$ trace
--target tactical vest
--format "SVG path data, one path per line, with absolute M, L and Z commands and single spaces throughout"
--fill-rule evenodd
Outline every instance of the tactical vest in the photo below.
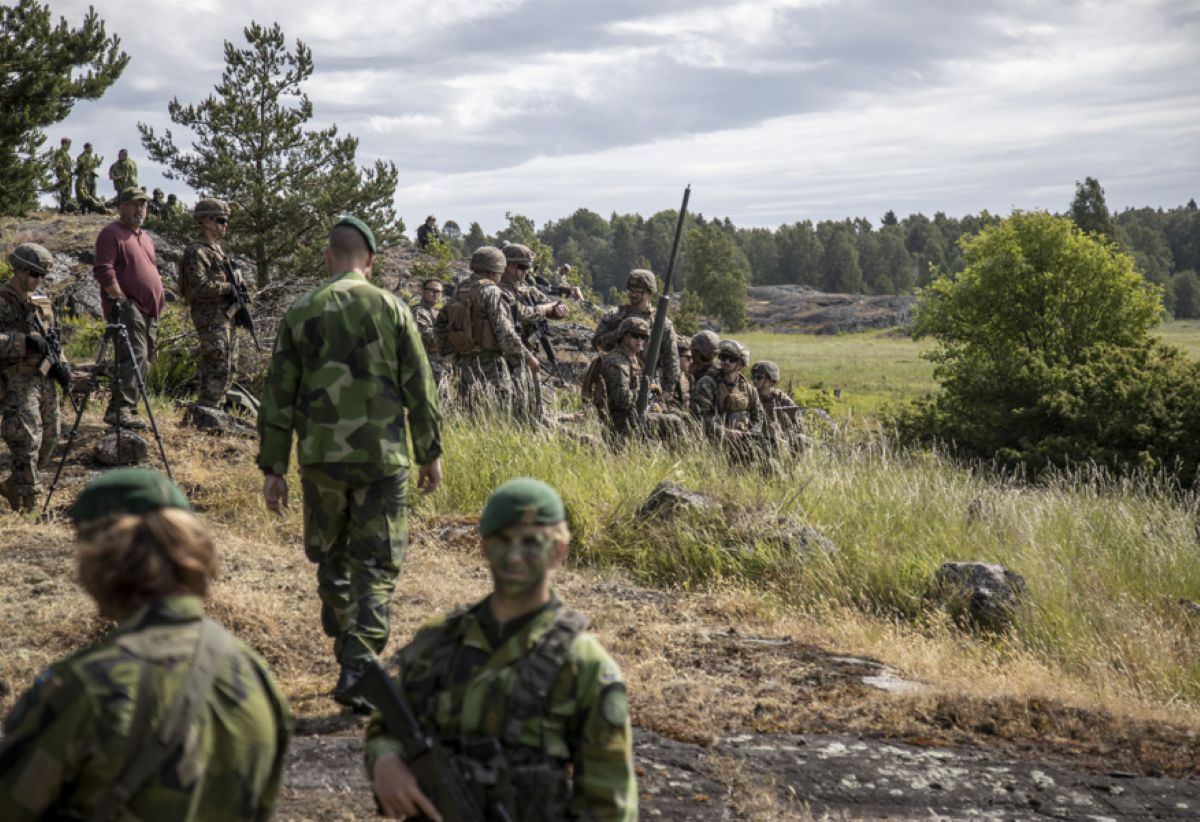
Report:
M 48 296 L 38 293 L 31 294 L 26 301 L 9 285 L 0 286 L 0 299 L 4 299 L 12 307 L 15 314 L 20 318 L 16 326 L 8 330 L 27 335 L 35 333 L 32 317 L 38 316 L 47 330 L 54 328 L 54 319 L 52 303 Z M 25 374 L 44 373 L 40 363 L 26 357 L 9 365 L 6 369 L 9 373 Z
M 487 818 L 557 822 L 567 818 L 571 792 L 569 776 L 570 751 L 564 747 L 552 748 L 543 731 L 540 749 L 521 743 L 521 731 L 531 720 L 549 716 L 549 698 L 575 639 L 588 627 L 587 618 L 575 610 L 560 608 L 540 639 L 518 663 L 515 685 L 507 695 L 503 725 L 496 737 L 479 739 L 445 738 L 440 740 L 451 753 L 457 769 L 474 791 L 478 804 L 487 809 Z M 402 666 L 407 667 L 417 658 L 429 654 L 434 677 L 415 683 L 408 683 L 418 716 L 436 716 L 438 695 L 450 687 L 449 678 L 455 667 L 467 608 L 453 612 L 442 626 L 419 636 L 399 653 Z
M 487 316 L 481 291 L 488 284 L 478 280 L 474 280 L 466 286 L 457 290 L 453 298 L 445 307 L 447 314 L 447 338 L 454 352 L 459 355 L 467 355 L 484 351 L 497 352 L 501 349 Z
M 723 416 L 725 425 L 731 427 L 744 425 L 748 423 L 748 411 L 750 404 L 749 388 L 744 377 L 739 374 L 732 385 L 728 384 L 722 375 L 717 377 L 717 412 Z

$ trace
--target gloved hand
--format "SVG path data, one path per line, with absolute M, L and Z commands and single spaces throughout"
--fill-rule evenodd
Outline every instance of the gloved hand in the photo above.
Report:
M 33 334 L 27 334 L 25 340 L 25 351 L 26 355 L 36 353 L 40 356 L 45 356 L 48 352 L 48 343 L 42 336 Z
M 60 385 L 64 392 L 70 392 L 72 381 L 72 373 L 70 368 L 64 362 L 57 362 L 52 365 L 47 375 Z

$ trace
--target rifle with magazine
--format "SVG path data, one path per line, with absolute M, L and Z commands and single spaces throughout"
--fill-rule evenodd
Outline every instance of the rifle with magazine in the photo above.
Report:
M 455 766 L 450 752 L 436 739 L 425 733 L 404 696 L 384 670 L 374 661 L 363 667 L 359 681 L 346 691 L 346 696 L 362 698 L 380 711 L 386 731 L 399 740 L 405 752 L 405 762 L 414 775 L 421 789 L 429 798 L 445 822 L 487 822 L 484 812 L 476 802 L 469 787 Z
M 45 339 L 47 346 L 47 353 L 40 367 L 41 372 L 55 381 L 59 385 L 68 401 L 74 409 L 78 410 L 74 398 L 71 393 L 72 381 L 72 373 L 63 355 L 61 340 L 57 328 L 48 329 L 37 311 L 31 313 L 31 323 L 35 332 Z
M 239 327 L 245 329 L 250 335 L 256 350 L 262 350 L 258 340 L 254 321 L 249 309 L 250 302 L 248 288 L 244 280 L 239 273 L 236 262 L 233 258 L 229 257 L 226 262 L 226 269 L 232 288 L 231 301 L 226 310 L 227 317 L 231 319 L 235 328 Z
M 550 339 L 550 326 L 546 316 L 539 316 L 526 341 L 532 345 L 540 345 L 551 368 L 552 373 L 560 385 L 564 384 L 559 367 L 559 362 L 556 352 Z M 523 296 L 521 300 L 524 304 L 537 310 L 539 306 L 531 297 Z

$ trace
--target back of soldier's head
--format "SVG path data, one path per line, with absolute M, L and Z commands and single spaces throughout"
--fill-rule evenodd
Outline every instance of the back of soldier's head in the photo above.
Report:
M 704 330 L 693 336 L 691 340 L 691 349 L 694 356 L 702 358 L 706 360 L 711 360 L 716 354 L 721 341 L 719 336 L 714 332 L 710 330 Z

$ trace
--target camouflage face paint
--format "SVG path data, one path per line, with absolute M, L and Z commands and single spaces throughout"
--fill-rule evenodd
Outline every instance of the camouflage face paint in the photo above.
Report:
M 547 575 L 556 540 L 544 527 L 511 527 L 484 539 L 484 546 L 487 553 L 496 591 L 507 598 L 520 599 L 529 595 L 541 587 Z

